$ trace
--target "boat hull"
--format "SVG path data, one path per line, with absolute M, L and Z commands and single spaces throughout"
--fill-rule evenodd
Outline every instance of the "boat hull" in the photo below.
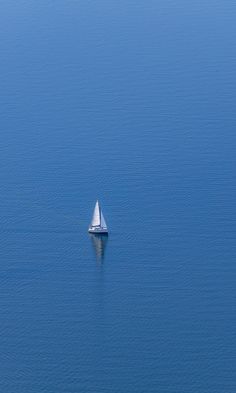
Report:
M 108 235 L 108 230 L 106 228 L 96 227 L 89 227 L 88 231 L 89 233 L 98 234 L 104 234 Z

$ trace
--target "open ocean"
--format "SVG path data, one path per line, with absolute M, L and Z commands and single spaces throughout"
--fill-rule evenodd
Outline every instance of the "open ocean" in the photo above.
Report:
M 236 393 L 236 388 L 236 42 L 236 0 L 99 0 L 2 0 L 0 4 L 0 325 L 0 392 L 5 393 Z M 110 231 L 108 239 L 92 238 L 87 232 L 96 199 L 100 200 Z

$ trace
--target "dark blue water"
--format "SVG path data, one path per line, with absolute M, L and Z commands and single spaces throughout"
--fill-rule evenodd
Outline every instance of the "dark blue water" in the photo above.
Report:
M 236 1 L 150 0 L 93 1 L 57 0 L 2 0 L 0 7 L 0 119 L 0 166 L 0 391 L 6 393 L 233 393 L 236 389 L 236 340 L 235 336 L 236 276 L 236 184 L 235 175 L 236 153 L 236 50 Z M 97 197 L 101 201 L 110 230 L 109 239 L 95 239 L 88 236 L 87 229 Z

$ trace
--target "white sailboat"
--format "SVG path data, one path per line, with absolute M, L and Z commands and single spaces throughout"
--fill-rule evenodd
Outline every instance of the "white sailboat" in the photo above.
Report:
M 101 234 L 108 234 L 108 230 L 107 225 L 105 220 L 100 206 L 98 200 L 95 205 L 94 211 L 91 223 L 88 230 L 90 233 Z

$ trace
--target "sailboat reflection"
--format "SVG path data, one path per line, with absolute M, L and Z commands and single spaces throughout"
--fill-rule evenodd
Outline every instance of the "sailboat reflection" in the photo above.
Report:
M 91 242 L 92 240 L 93 247 L 95 251 L 96 258 L 99 263 L 102 263 L 104 259 L 105 254 L 105 250 L 108 239 L 108 235 L 106 234 L 90 234 Z

